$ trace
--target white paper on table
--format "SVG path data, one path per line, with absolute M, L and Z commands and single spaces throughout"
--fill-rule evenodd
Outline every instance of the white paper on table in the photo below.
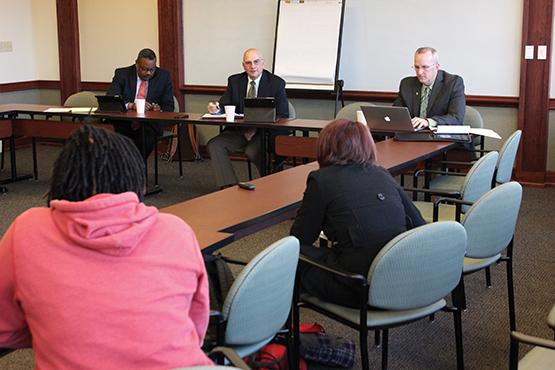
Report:
M 471 134 L 483 136 L 497 139 L 501 139 L 501 136 L 497 133 L 494 131 L 490 129 L 478 128 L 471 128 L 470 131 Z
M 218 114 L 205 113 L 205 114 L 200 117 L 204 119 L 209 118 L 224 118 L 226 117 L 226 113 Z M 244 114 L 241 114 L 235 113 L 235 117 L 239 118 L 243 118 Z
M 466 134 L 470 133 L 470 128 L 472 128 L 468 125 L 438 125 L 437 128 L 436 133 L 439 134 Z
M 98 109 L 95 107 L 75 107 L 71 108 L 71 110 L 72 113 L 91 113 L 96 111 Z
M 43 111 L 46 113 L 70 113 L 72 108 L 63 108 L 59 107 L 61 108 L 49 108 Z

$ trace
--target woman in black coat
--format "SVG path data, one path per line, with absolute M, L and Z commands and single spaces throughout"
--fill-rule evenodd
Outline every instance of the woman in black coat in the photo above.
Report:
M 299 239 L 301 244 L 301 253 L 330 267 L 367 276 L 370 265 L 382 247 L 397 235 L 407 230 L 425 223 L 419 212 L 387 170 L 375 164 L 376 160 L 376 148 L 374 142 L 366 125 L 346 120 L 336 120 L 324 128 L 319 136 L 317 157 L 321 169 L 309 173 L 302 204 L 291 229 L 291 234 Z M 359 307 L 360 292 L 352 282 L 335 276 L 315 267 L 302 263 L 300 273 L 301 288 L 326 301 L 352 307 Z M 331 242 L 331 247 L 316 248 L 313 244 L 318 238 L 322 230 Z

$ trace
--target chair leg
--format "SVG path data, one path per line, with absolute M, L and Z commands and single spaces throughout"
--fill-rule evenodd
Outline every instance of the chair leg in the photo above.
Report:
M 32 137 L 32 147 L 33 167 L 33 171 L 34 179 L 37 180 L 38 180 L 37 158 L 36 138 L 34 137 Z
M 463 344 L 462 323 L 462 316 L 460 308 L 454 308 L 454 318 L 455 334 L 456 346 L 457 370 L 464 370 Z
M 488 288 L 491 288 L 492 284 L 491 283 L 491 271 L 489 266 L 485 268 L 486 284 Z
M 435 323 L 435 314 L 431 314 L 430 316 L 429 314 L 429 321 L 433 323 L 434 321 Z
M 250 160 L 247 160 L 248 175 L 249 181 L 252 181 L 252 168 Z
M 156 142 L 154 148 L 154 186 L 156 187 L 160 186 L 158 184 L 158 142 Z
M 361 362 L 362 368 L 364 370 L 369 370 L 369 364 L 368 345 L 367 341 L 368 331 L 366 327 L 362 326 L 359 331 L 360 343 Z
M 516 321 L 515 302 L 514 291 L 513 276 L 512 263 L 512 259 L 508 259 L 506 262 L 507 274 L 508 299 L 509 310 L 510 331 L 516 331 Z
M 383 329 L 382 332 L 382 367 L 381 365 L 382 370 L 386 370 L 388 365 L 388 329 Z
M 4 169 L 4 156 L 5 150 L 4 141 L 2 140 L 0 140 L 2 146 L 2 150 L 0 154 L 0 169 Z
M 380 330 L 374 330 L 374 338 L 376 348 L 381 346 L 381 334 Z
M 509 370 L 517 370 L 518 368 L 519 347 L 519 343 L 516 339 L 511 337 L 510 348 L 510 353 Z

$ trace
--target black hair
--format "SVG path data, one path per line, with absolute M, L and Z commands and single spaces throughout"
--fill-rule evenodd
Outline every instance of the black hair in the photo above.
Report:
M 143 49 L 138 53 L 137 60 L 143 58 L 151 60 L 156 60 L 156 56 L 155 52 L 152 49 L 146 48 L 144 49 Z
M 54 164 L 50 190 L 48 196 L 48 204 L 53 200 L 82 201 L 96 194 L 105 193 L 117 194 L 130 191 L 135 192 L 141 201 L 143 201 L 145 186 L 145 171 L 144 162 L 137 148 L 129 138 L 108 130 L 90 125 L 84 125 L 72 133 Z

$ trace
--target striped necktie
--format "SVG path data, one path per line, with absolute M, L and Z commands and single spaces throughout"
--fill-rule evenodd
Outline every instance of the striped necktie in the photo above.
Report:
M 255 98 L 256 96 L 256 82 L 254 81 L 250 81 L 250 84 L 249 89 L 247 93 L 247 97 L 250 98 Z
M 146 93 L 147 87 L 146 82 L 145 80 L 141 80 L 141 81 L 138 92 L 136 98 L 139 99 L 146 99 Z
M 421 98 L 420 113 L 419 117 L 422 118 L 427 118 L 427 111 L 429 98 L 430 90 L 431 90 L 429 86 L 424 85 L 422 94 Z

